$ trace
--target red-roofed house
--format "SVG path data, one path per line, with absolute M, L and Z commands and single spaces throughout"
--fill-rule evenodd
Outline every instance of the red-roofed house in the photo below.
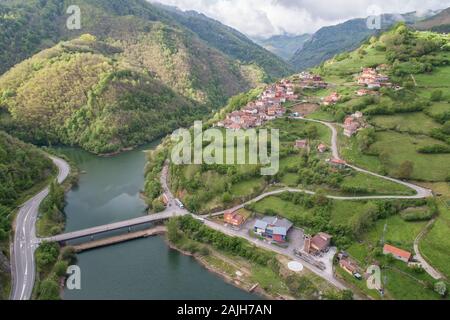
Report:
M 390 245 L 386 244 L 383 249 L 383 253 L 386 255 L 390 255 L 389 254 L 395 257 L 395 258 L 404 262 L 407 263 L 412 260 L 412 254 L 409 252 Z
M 324 144 L 322 144 L 322 143 L 318 145 L 317 150 L 321 153 L 323 153 L 327 151 L 328 147 Z
M 295 144 L 295 147 L 299 149 L 304 149 L 308 147 L 308 140 L 297 140 Z
M 323 252 L 327 252 L 330 246 L 332 237 L 331 235 L 321 232 L 311 238 L 311 237 L 307 236 L 305 239 L 304 247 L 304 251 L 309 254 L 318 254 Z
M 341 95 L 339 95 L 336 91 L 329 96 L 325 98 L 323 104 L 327 106 L 336 104 L 341 99 Z
M 224 219 L 225 223 L 229 224 L 236 227 L 240 227 L 245 221 L 245 218 L 241 215 L 237 213 L 233 212 L 226 212 L 224 215 Z

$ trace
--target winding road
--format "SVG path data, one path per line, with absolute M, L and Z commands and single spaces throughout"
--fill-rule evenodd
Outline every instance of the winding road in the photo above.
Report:
M 36 222 L 40 204 L 49 193 L 49 187 L 46 188 L 22 205 L 17 215 L 15 223 L 15 229 L 14 242 L 11 248 L 11 262 L 13 281 L 13 286 L 11 296 L 11 300 L 27 300 L 31 298 L 32 293 L 35 280 L 35 259 L 34 254 L 39 244 L 39 240 L 36 235 Z M 50 156 L 51 159 L 58 168 L 59 172 L 57 178 L 58 183 L 62 183 L 68 176 L 70 172 L 70 167 L 66 161 L 56 157 Z

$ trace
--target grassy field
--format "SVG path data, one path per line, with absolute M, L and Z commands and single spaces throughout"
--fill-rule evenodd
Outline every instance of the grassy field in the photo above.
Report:
M 273 197 L 268 197 L 260 201 L 255 204 L 255 210 L 259 213 L 265 214 L 266 210 L 270 210 L 288 219 L 293 220 L 297 217 L 302 217 L 306 219 L 314 217 L 312 211 L 288 201 L 285 201 L 275 196 L 271 196 Z
M 422 240 L 420 244 L 420 250 L 424 257 L 435 267 L 441 272 L 450 278 L 450 208 L 443 203 L 440 203 L 439 208 L 440 214 L 432 228 Z
M 415 193 L 413 190 L 403 185 L 386 180 L 370 175 L 358 172 L 353 175 L 344 178 L 342 186 L 345 187 L 358 187 L 363 188 L 368 190 L 368 194 L 381 195 L 411 195 Z
M 419 87 L 434 88 L 450 88 L 449 80 L 450 78 L 450 67 L 441 67 L 430 73 L 427 73 L 416 75 L 415 78 Z
M 340 144 L 344 147 L 341 149 L 344 158 L 348 161 L 362 167 L 375 172 L 383 172 L 383 167 L 390 176 L 398 177 L 398 171 L 401 164 L 405 161 L 412 161 L 414 164 L 414 169 L 411 177 L 413 180 L 430 181 L 445 181 L 450 171 L 450 154 L 421 154 L 416 151 L 422 147 L 432 145 L 441 145 L 444 143 L 426 136 L 403 134 L 392 131 L 386 131 L 376 133 L 377 141 L 371 146 L 370 151 L 376 153 L 382 153 L 386 155 L 387 159 L 384 167 L 377 156 L 362 155 L 356 148 L 354 139 L 350 139 L 342 138 Z
M 389 130 L 393 130 L 399 132 L 404 132 L 418 134 L 429 134 L 433 129 L 437 129 L 443 126 L 436 122 L 434 120 L 423 113 L 417 113 L 411 113 L 401 114 L 389 116 L 376 116 L 372 118 L 370 122 L 376 127 Z

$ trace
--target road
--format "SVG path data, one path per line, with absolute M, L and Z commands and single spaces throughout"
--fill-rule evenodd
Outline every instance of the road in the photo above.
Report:
M 284 248 L 279 247 L 252 237 L 247 233 L 232 229 L 222 224 L 217 223 L 209 220 L 205 220 L 205 225 L 217 231 L 219 231 L 230 236 L 243 238 L 253 244 L 257 247 L 277 253 L 286 256 L 295 261 L 298 261 L 312 272 L 326 280 L 332 284 L 337 288 L 343 290 L 348 288 L 345 285 L 335 278 L 333 274 L 333 270 L 328 268 L 328 269 L 323 271 L 301 259 L 295 256 L 292 247 Z
M 442 274 L 431 266 L 421 254 L 419 249 L 419 245 L 420 241 L 424 235 L 428 232 L 429 228 L 435 223 L 436 219 L 432 219 L 425 227 L 421 232 L 416 238 L 414 242 L 414 245 L 415 259 L 420 262 L 423 268 L 430 276 L 436 280 L 442 279 L 445 278 Z
M 359 172 L 367 174 L 383 179 L 396 183 L 403 185 L 415 191 L 417 195 L 411 196 L 393 196 L 371 197 L 335 197 L 332 199 L 344 200 L 348 200 L 355 199 L 353 200 L 383 199 L 421 199 L 430 197 L 434 196 L 431 190 L 397 179 L 381 175 L 358 167 L 353 165 L 347 164 L 347 167 L 351 168 Z M 328 127 L 332 132 L 332 137 L 331 146 L 333 158 L 346 161 L 341 158 L 339 153 L 338 138 L 338 132 L 335 126 L 331 123 L 318 120 L 308 119 L 301 117 L 296 117 L 292 119 L 294 119 L 311 122 L 319 123 Z
M 38 216 L 38 212 L 40 204 L 48 194 L 49 188 L 47 187 L 39 193 L 22 205 L 17 215 L 15 223 L 15 232 L 11 255 L 11 263 L 13 278 L 13 285 L 11 297 L 12 300 L 27 300 L 31 298 L 33 288 L 35 279 L 35 260 L 34 253 L 39 244 L 39 240 L 36 235 L 36 221 Z M 57 179 L 58 183 L 62 183 L 68 176 L 70 172 L 70 166 L 64 160 L 51 156 L 50 158 L 58 168 L 59 171 Z
M 102 233 L 116 230 L 140 225 L 153 222 L 165 220 L 169 219 L 173 217 L 177 217 L 189 214 L 187 211 L 183 210 L 174 207 L 164 211 L 160 213 L 148 215 L 124 221 L 117 222 L 110 224 L 95 227 L 91 228 L 63 234 L 43 239 L 42 240 L 53 242 L 63 242 L 67 241 L 81 238 L 91 236 Z

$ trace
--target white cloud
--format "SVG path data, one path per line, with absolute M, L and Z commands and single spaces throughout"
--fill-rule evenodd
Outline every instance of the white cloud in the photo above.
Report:
M 323 26 L 335 24 L 352 18 L 368 16 L 367 11 L 370 6 L 376 5 L 385 13 L 400 13 L 416 11 L 423 12 L 429 9 L 441 9 L 450 7 L 450 0 L 343 0 L 213 0 L 147 0 L 151 2 L 159 2 L 164 4 L 176 6 L 183 10 L 195 10 L 234 28 L 250 36 L 256 36 L 267 37 L 283 33 L 298 34 L 311 33 L 316 31 Z

